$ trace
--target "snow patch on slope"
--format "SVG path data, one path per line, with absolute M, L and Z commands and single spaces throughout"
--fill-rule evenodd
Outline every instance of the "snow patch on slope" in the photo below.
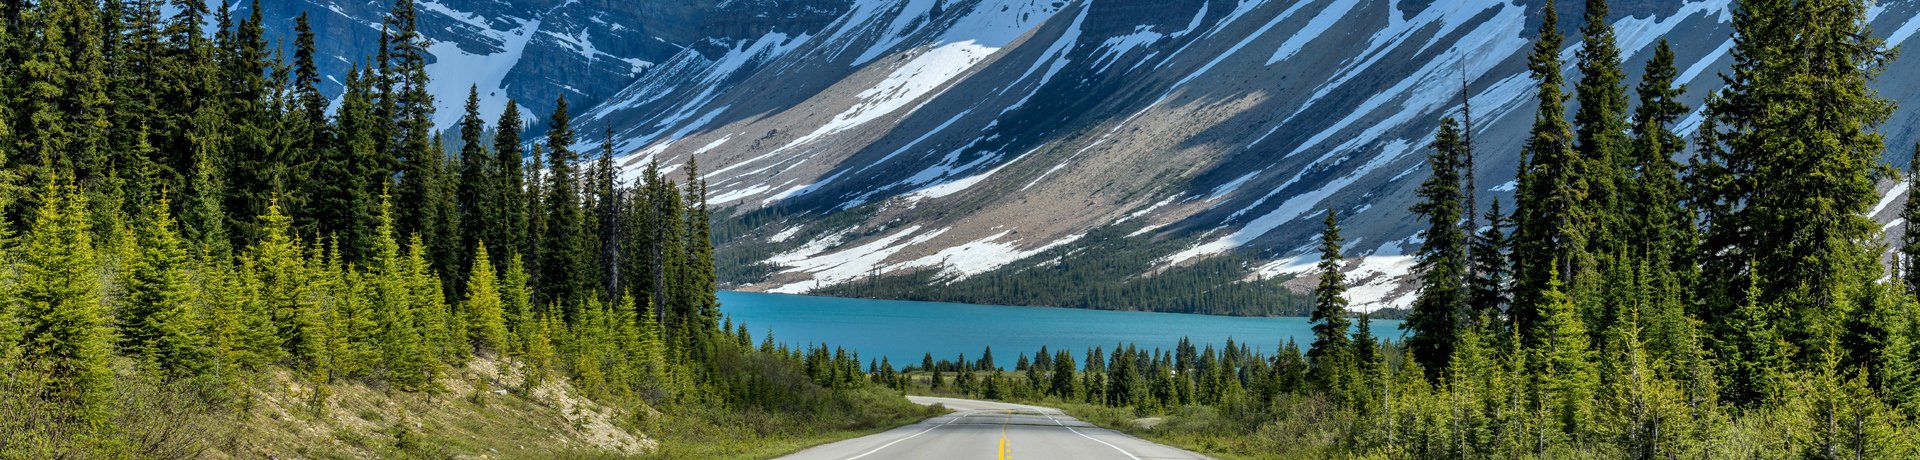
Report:
M 852 248 L 827 253 L 823 245 L 810 244 L 795 251 L 774 256 L 770 261 L 779 265 L 789 267 L 784 273 L 805 273 L 811 275 L 811 280 L 792 283 L 769 289 L 769 292 L 796 294 L 803 293 L 816 285 L 828 285 L 853 280 L 876 272 L 885 260 L 906 247 L 926 242 L 944 233 L 946 229 L 935 230 L 907 238 L 920 230 L 920 226 L 914 225 Z
M 479 16 L 455 11 L 436 2 L 421 2 L 426 9 L 472 25 L 479 29 L 481 35 L 498 40 L 504 44 L 502 52 L 490 54 L 474 54 L 462 49 L 453 42 L 432 43 L 426 50 L 435 57 L 435 62 L 427 65 L 426 72 L 437 77 L 430 81 L 427 90 L 435 99 L 437 107 L 433 119 L 437 127 L 452 127 L 464 114 L 463 107 L 470 88 L 478 86 L 482 118 L 488 120 L 498 119 L 509 96 L 502 83 L 506 76 L 520 60 L 528 43 L 540 28 L 541 20 L 522 21 L 519 28 L 509 31 L 492 30 Z M 532 113 L 523 113 L 523 119 L 534 119 Z
M 1082 238 L 1084 234 L 1071 236 L 1029 249 L 1020 249 L 1016 241 L 1000 241 L 1012 234 L 1009 230 L 978 240 L 944 249 L 934 254 L 887 268 L 894 270 L 914 268 L 940 267 L 943 274 L 954 276 L 955 281 L 997 269 L 1015 261 L 1027 258 L 1053 248 L 1070 243 Z

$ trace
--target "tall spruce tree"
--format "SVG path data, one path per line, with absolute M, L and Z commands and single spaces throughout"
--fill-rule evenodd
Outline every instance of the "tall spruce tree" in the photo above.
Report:
M 1906 182 L 1908 189 L 1908 196 L 1903 205 L 1900 215 L 1906 224 L 1902 226 L 1900 254 L 1901 279 L 1909 295 L 1920 295 L 1920 222 L 1920 201 L 1912 198 L 1915 193 L 1920 193 L 1920 143 L 1916 143 L 1909 160 Z
M 383 192 L 388 182 L 380 172 L 385 170 L 379 165 L 376 140 L 382 120 L 376 119 L 372 70 L 356 66 L 348 71 L 341 103 L 334 117 L 340 141 L 313 153 L 318 156 L 309 179 L 309 205 L 318 234 L 337 238 L 341 245 L 343 259 L 352 264 L 366 264 L 372 257 L 376 209 L 375 194 Z
M 494 247 L 510 247 L 507 241 L 492 240 L 501 236 L 488 226 L 499 225 L 504 218 L 499 211 L 504 207 L 495 188 L 501 185 L 496 172 L 499 162 L 491 156 L 482 139 L 486 129 L 485 121 L 481 118 L 477 86 L 471 86 L 465 107 L 465 113 L 459 124 L 461 143 L 458 188 L 456 196 L 462 234 L 459 254 L 474 254 L 473 248 L 489 243 Z M 469 255 L 461 261 L 463 267 L 471 266 L 476 255 Z
M 585 291 L 589 270 L 587 254 L 583 252 L 585 230 L 579 190 L 578 159 L 572 149 L 575 139 L 565 97 L 558 100 L 550 122 L 545 147 L 549 149 L 544 202 L 546 217 L 539 264 L 539 304 L 557 304 L 562 306 L 563 318 L 571 321 L 577 303 Z
M 682 271 L 687 303 L 700 329 L 710 328 L 719 318 L 719 305 L 716 295 L 718 286 L 714 275 L 713 248 L 710 230 L 710 212 L 707 206 L 707 183 L 700 175 L 700 170 L 696 159 L 690 157 L 685 167 L 687 173 L 683 200 L 679 203 L 684 209 L 685 262 Z
M 1612 27 L 1607 18 L 1609 11 L 1607 0 L 1585 0 L 1584 24 L 1580 30 L 1583 40 L 1575 63 L 1581 75 L 1575 87 L 1577 106 L 1573 119 L 1576 127 L 1576 151 L 1580 161 L 1577 177 L 1581 182 L 1587 198 L 1578 202 L 1585 210 L 1577 214 L 1586 218 L 1588 252 L 1600 256 L 1612 256 L 1619 251 L 1623 215 L 1619 191 L 1628 161 L 1626 131 L 1627 98 L 1620 50 Z
M 591 180 L 594 216 L 596 272 L 600 275 L 597 281 L 602 298 L 610 301 L 626 294 L 622 271 L 626 264 L 623 259 L 624 252 L 626 217 L 624 191 L 618 179 L 618 169 L 613 158 L 615 154 L 610 129 L 602 143 L 602 151 L 594 166 Z M 624 316 L 633 312 L 621 312 Z
M 1323 388 L 1332 389 L 1345 383 L 1344 378 L 1352 356 L 1348 336 L 1349 322 L 1347 316 L 1348 299 L 1345 294 L 1347 288 L 1344 274 L 1341 270 L 1341 238 L 1335 211 L 1329 207 L 1320 240 L 1319 282 L 1314 290 L 1314 308 L 1310 317 L 1315 338 L 1306 355 L 1311 367 L 1311 379 Z
M 1585 194 L 1578 188 L 1580 161 L 1574 150 L 1571 129 L 1564 116 L 1566 96 L 1562 91 L 1560 52 L 1562 37 L 1557 28 L 1558 17 L 1553 2 L 1546 5 L 1542 26 L 1528 65 L 1537 86 L 1538 107 L 1532 129 L 1524 147 L 1522 165 L 1516 193 L 1515 227 L 1512 246 L 1515 280 L 1510 317 L 1527 345 L 1542 345 L 1546 338 L 1536 326 L 1542 319 L 1543 295 L 1550 281 L 1564 284 L 1589 267 L 1575 263 L 1584 259 L 1585 237 L 1578 223 L 1585 219 L 1577 214 Z M 1548 280 L 1549 273 L 1558 273 L 1559 280 Z
M 427 40 L 417 32 L 417 13 L 413 0 L 396 0 L 385 20 L 385 42 L 389 49 L 382 66 L 383 86 L 382 104 L 391 108 L 385 115 L 392 131 L 388 145 L 390 157 L 399 160 L 400 186 L 396 189 L 397 231 L 402 235 L 420 234 L 429 242 L 441 238 L 440 229 L 434 228 L 431 203 L 438 171 L 444 161 L 444 153 L 433 148 L 434 132 L 433 121 L 434 101 L 427 89 L 426 60 Z
M 527 204 L 524 165 L 526 161 L 521 144 L 521 133 L 525 128 L 521 120 L 520 110 L 516 101 L 509 99 L 494 128 L 494 141 L 493 154 L 498 164 L 492 171 L 496 182 L 491 186 L 494 193 L 487 205 L 494 208 L 497 220 L 486 223 L 484 238 L 500 248 L 527 255 L 518 248 L 525 248 L 527 241 Z
M 290 166 L 286 151 L 277 149 L 273 137 L 279 134 L 273 122 L 277 117 L 270 99 L 275 88 L 268 75 L 272 64 L 260 8 L 255 0 L 248 16 L 236 25 L 223 24 L 220 28 L 218 59 L 227 118 L 225 127 L 230 143 L 225 151 L 219 153 L 226 187 L 222 208 L 225 212 L 225 222 L 233 247 L 244 248 L 262 236 L 258 216 L 264 216 L 274 200 L 287 195 L 287 172 Z M 223 8 L 217 15 L 229 22 L 230 8 Z
M 1511 273 L 1507 251 L 1508 239 L 1504 232 L 1509 223 L 1502 211 L 1500 201 L 1496 198 L 1491 204 L 1486 215 L 1487 226 L 1474 236 L 1471 245 L 1471 277 L 1466 285 L 1470 318 L 1464 319 L 1490 334 L 1499 329 L 1500 318 L 1509 303 L 1508 288 Z
M 1804 365 L 1818 364 L 1825 343 L 1835 340 L 1843 313 L 1852 309 L 1847 291 L 1862 281 L 1880 278 L 1882 272 L 1870 249 L 1878 225 L 1864 215 L 1878 198 L 1875 180 L 1888 172 L 1878 161 L 1885 145 L 1876 127 L 1890 116 L 1893 106 L 1868 86 L 1891 56 L 1867 28 L 1867 6 L 1859 0 L 1824 0 L 1805 2 L 1745 2 L 1734 12 L 1733 70 L 1711 111 L 1718 122 L 1714 141 L 1725 146 L 1721 160 L 1732 173 L 1735 185 L 1718 197 L 1728 205 L 1732 215 L 1713 223 L 1710 245 L 1701 252 L 1724 255 L 1708 262 L 1721 266 L 1709 273 L 1738 273 L 1729 267 L 1744 267 L 1764 274 L 1757 293 L 1780 307 L 1761 319 L 1781 326 L 1780 332 L 1794 348 L 1789 354 Z M 1722 311 L 1744 304 L 1741 292 L 1725 288 L 1713 308 Z M 1716 332 L 1723 334 L 1739 326 L 1720 320 Z
M 1407 344 L 1414 358 L 1436 378 L 1450 357 L 1459 332 L 1467 323 L 1467 301 L 1470 293 L 1467 289 L 1468 241 L 1461 227 L 1463 201 L 1459 171 L 1463 145 L 1455 119 L 1447 118 L 1442 120 L 1427 162 L 1431 174 L 1416 192 L 1421 200 L 1412 207 L 1412 211 L 1426 220 L 1426 228 L 1420 233 L 1423 243 L 1417 255 L 1416 269 L 1421 279 L 1419 291 L 1403 328 L 1412 332 Z
M 109 82 L 101 44 L 105 39 L 102 22 L 94 2 L 79 0 L 43 0 L 32 3 L 21 10 L 17 32 L 19 84 L 24 85 L 16 96 L 21 119 L 13 131 L 13 147 L 27 155 L 12 156 L 9 168 L 26 176 L 27 183 L 50 183 L 70 175 L 88 193 L 108 173 L 105 159 L 106 135 L 110 127 L 108 90 Z

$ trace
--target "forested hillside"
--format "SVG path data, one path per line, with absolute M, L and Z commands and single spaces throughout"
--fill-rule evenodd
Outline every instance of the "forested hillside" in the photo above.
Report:
M 1297 458 L 1914 458 L 1920 455 L 1920 347 L 1920 245 L 1907 245 L 1887 267 L 1881 227 L 1865 216 L 1877 200 L 1874 181 L 1898 176 L 1879 160 L 1887 149 L 1880 130 L 1894 106 L 1867 86 L 1895 55 L 1865 27 L 1868 4 L 1859 0 L 1743 1 L 1734 15 L 1735 64 L 1705 107 L 1705 125 L 1690 139 L 1673 132 L 1675 122 L 1694 109 L 1679 102 L 1672 50 L 1662 41 L 1645 63 L 1623 63 L 1603 0 L 1587 0 L 1578 34 L 1587 45 L 1567 55 L 1551 3 L 1529 59 L 1537 105 L 1517 178 L 1517 204 L 1477 203 L 1460 189 L 1476 153 L 1470 113 L 1452 113 L 1426 148 L 1428 171 L 1411 211 L 1423 225 L 1415 272 L 1420 285 L 1403 331 L 1373 331 L 1368 317 L 1350 318 L 1341 211 L 1325 213 L 1313 301 L 1314 341 L 1304 350 L 1290 341 L 1274 356 L 1255 355 L 1245 346 L 1146 350 L 1128 346 L 1079 352 L 1058 350 L 1017 358 L 1024 377 L 995 371 L 989 356 L 978 362 L 927 359 L 908 373 L 932 391 L 1060 403 L 1087 419 L 1222 456 Z M 1647 79 L 1630 89 L 1621 78 L 1626 65 L 1642 65 Z M 1580 74 L 1570 89 L 1562 86 L 1565 56 Z M 1920 220 L 1920 201 L 1911 201 L 1902 218 Z M 1920 227 L 1906 227 L 1901 239 L 1920 242 Z M 1674 159 L 1690 148 L 1700 153 L 1683 164 Z
M 345 75 L 321 75 L 314 61 L 315 36 L 302 15 L 292 37 L 266 37 L 257 0 L 244 19 L 193 1 L 127 0 L 6 1 L 0 24 L 0 260 L 0 437 L 0 458 L 69 458 L 471 455 L 475 444 L 410 413 L 406 401 L 464 400 L 426 406 L 453 420 L 485 414 L 486 401 L 498 396 L 553 408 L 570 419 L 589 406 L 611 409 L 615 433 L 671 456 L 725 455 L 916 418 L 921 411 L 857 383 L 858 356 L 838 355 L 829 379 L 809 379 L 801 353 L 767 339 L 756 348 L 744 325 L 724 324 L 717 307 L 704 184 L 694 163 L 684 164 L 685 182 L 664 176 L 651 164 L 629 184 L 604 154 L 583 162 L 565 100 L 557 100 L 544 138 L 523 142 L 524 121 L 508 101 L 498 120 L 483 120 L 475 93 L 451 140 L 434 129 L 432 96 L 428 76 L 412 0 L 396 0 L 376 49 Z M 371 397 L 377 402 L 353 419 L 372 426 L 340 440 L 302 433 L 283 446 L 244 434 L 251 419 L 332 421 L 327 409 Z M 335 103 L 317 90 L 321 80 L 338 78 L 348 89 Z M 553 392 L 556 379 L 594 402 L 577 404 Z M 697 440 L 713 435 L 762 440 L 714 447 Z M 537 442 L 529 455 L 557 455 L 571 448 Z M 296 44 L 291 56 L 272 51 L 284 39 Z M 339 440 L 353 447 L 343 454 L 321 448 Z

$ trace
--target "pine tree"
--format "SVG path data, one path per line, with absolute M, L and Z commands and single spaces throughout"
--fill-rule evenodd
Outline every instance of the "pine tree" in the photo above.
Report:
M 385 118 L 395 131 L 388 145 L 390 157 L 400 160 L 400 185 L 395 200 L 399 210 L 396 231 L 404 235 L 419 234 L 431 242 L 442 238 L 432 221 L 433 184 L 444 157 L 443 152 L 433 148 L 434 128 L 432 121 L 434 101 L 427 89 L 426 60 L 427 40 L 417 32 L 417 15 L 413 0 L 396 0 L 385 19 L 385 43 L 390 47 L 388 55 L 381 62 L 385 88 L 380 102 L 391 107 Z
M 331 148 L 331 138 L 327 113 L 330 101 L 319 89 L 321 77 L 316 61 L 315 38 L 307 14 L 303 12 L 296 20 L 294 92 L 300 119 L 304 122 L 307 137 L 301 147 L 308 157 Z
M 1504 232 L 1509 222 L 1502 212 L 1500 201 L 1496 198 L 1491 204 L 1486 215 L 1487 227 L 1474 236 L 1471 246 L 1471 276 L 1466 287 L 1470 317 L 1464 320 L 1477 324 L 1484 331 L 1491 333 L 1497 331 L 1502 323 L 1499 319 L 1509 303 L 1508 286 L 1511 276 L 1509 255 L 1506 250 L 1509 241 Z
M 400 255 L 399 243 L 394 236 L 393 219 L 389 197 L 382 194 L 380 202 L 379 224 L 374 234 L 374 247 L 369 276 L 374 291 L 372 297 L 382 356 L 382 368 L 385 379 L 404 389 L 417 390 L 424 388 L 429 378 L 429 355 L 413 310 L 412 291 L 408 281 L 411 271 L 409 262 Z
M 701 327 L 710 327 L 719 315 L 716 293 L 718 288 L 714 274 L 713 247 L 711 235 L 710 212 L 707 205 L 707 184 L 701 176 L 697 161 L 690 156 L 685 168 L 687 172 L 684 195 L 681 205 L 685 208 L 685 262 L 683 268 L 683 281 L 687 295 L 686 301 Z
M 125 294 L 120 313 L 116 317 L 123 353 L 134 357 L 166 379 L 189 377 L 204 371 L 209 357 L 197 329 L 192 301 L 195 295 L 188 270 L 190 261 L 169 212 L 170 204 L 165 198 L 148 205 L 137 234 L 138 255 L 121 273 Z
M 640 330 L 641 350 L 640 359 L 642 368 L 648 383 L 657 386 L 664 384 L 666 380 L 667 361 L 662 326 L 656 321 L 655 307 L 649 300 L 648 304 L 643 311 L 639 312 L 637 319 L 641 325 Z
M 1540 410 L 1542 429 L 1556 429 L 1577 439 L 1590 429 L 1587 425 L 1593 417 L 1594 384 L 1596 379 L 1593 369 L 1588 330 L 1576 312 L 1573 303 L 1563 292 L 1556 273 L 1549 273 L 1556 276 L 1551 278 L 1542 296 L 1541 320 L 1538 332 L 1543 342 L 1532 350 L 1528 362 L 1534 366 L 1532 371 L 1537 393 L 1533 402 Z
M 1735 37 L 1732 72 L 1711 111 L 1718 124 L 1713 140 L 1725 147 L 1719 159 L 1734 183 L 1718 196 L 1732 214 L 1712 222 L 1709 245 L 1700 252 L 1719 256 L 1709 260 L 1709 274 L 1736 273 L 1741 267 L 1765 274 L 1756 293 L 1780 307 L 1761 320 L 1780 325 L 1780 334 L 1794 347 L 1788 354 L 1804 364 L 1816 364 L 1822 344 L 1833 339 L 1848 308 L 1844 293 L 1860 279 L 1878 279 L 1881 273 L 1866 242 L 1874 241 L 1877 224 L 1864 215 L 1878 198 L 1875 179 L 1888 171 L 1877 162 L 1884 149 L 1883 136 L 1874 130 L 1889 117 L 1894 106 L 1867 86 L 1890 58 L 1882 42 L 1867 31 L 1866 5 L 1858 0 L 1829 0 L 1810 2 L 1750 2 L 1735 11 L 1733 22 Z M 1726 286 L 1709 309 L 1726 312 L 1746 304 L 1736 286 Z M 1716 318 L 1717 334 L 1745 326 Z
M 1577 107 L 1573 120 L 1576 126 L 1576 151 L 1580 160 L 1578 176 L 1587 198 L 1577 203 L 1585 209 L 1577 214 L 1588 218 L 1588 253 L 1610 256 L 1620 250 L 1623 213 L 1620 192 L 1628 159 L 1626 133 L 1628 125 L 1626 121 L 1627 104 L 1621 55 L 1612 26 L 1607 19 L 1609 10 L 1607 0 L 1585 0 L 1584 24 L 1580 30 L 1583 38 L 1576 65 L 1581 75 L 1575 89 Z
M 471 349 L 464 340 L 464 328 L 458 327 L 444 294 L 444 287 L 427 256 L 429 249 L 419 234 L 411 235 L 404 263 L 407 273 L 403 280 L 407 293 L 408 309 L 412 314 L 426 358 L 422 376 L 430 383 L 439 377 L 444 364 L 457 362 L 466 356 L 465 351 Z
M 618 178 L 618 168 L 615 164 L 612 138 L 610 129 L 602 144 L 602 151 L 593 168 L 590 180 L 592 188 L 591 193 L 594 216 L 594 252 L 598 289 L 602 297 L 609 300 L 625 295 L 626 290 L 623 284 L 625 278 L 621 272 L 625 265 L 623 257 L 626 253 L 623 249 L 627 223 L 626 200 Z
M 41 0 L 22 10 L 18 29 L 19 83 L 24 84 L 16 98 L 21 118 L 12 135 L 19 137 L 11 141 L 18 152 L 25 152 L 28 156 L 12 156 L 9 169 L 24 173 L 27 183 L 50 183 L 70 177 L 85 192 L 92 192 L 93 185 L 107 174 L 105 136 L 110 127 L 108 89 L 109 83 L 101 45 L 105 39 L 96 3 L 80 0 Z
M 1895 286 L 1876 282 L 1870 282 L 1859 288 L 1859 308 L 1852 312 L 1845 325 L 1841 343 L 1845 356 L 1842 361 L 1843 368 L 1856 370 L 1867 376 L 1867 386 L 1887 402 L 1911 410 L 1920 404 L 1920 382 L 1915 381 L 1913 333 L 1909 329 L 1916 314 L 1912 297 L 1905 295 Z
M 1785 370 L 1785 344 L 1774 323 L 1769 321 L 1772 304 L 1766 302 L 1759 292 L 1763 285 L 1758 272 L 1749 271 L 1745 301 L 1723 318 L 1728 332 L 1720 341 L 1719 354 L 1722 364 L 1722 393 L 1725 399 L 1737 404 L 1749 404 L 1759 402 L 1782 384 Z
M 1341 379 L 1351 354 L 1348 341 L 1348 329 L 1346 287 L 1345 275 L 1340 271 L 1342 242 L 1335 212 L 1330 208 L 1327 213 L 1326 224 L 1321 237 L 1321 260 L 1319 264 L 1320 280 L 1315 290 L 1315 305 L 1311 318 L 1315 339 L 1306 355 L 1312 367 L 1312 378 L 1315 383 L 1330 390 L 1343 383 Z
M 499 293 L 503 307 L 506 327 L 512 336 L 512 340 L 504 345 L 504 351 L 512 355 L 519 355 L 527 352 L 526 346 L 531 339 L 532 330 L 536 328 L 538 320 L 531 306 L 531 292 L 528 282 L 528 275 L 521 256 L 518 252 L 510 251 L 509 261 L 500 280 Z
M 1460 224 L 1462 220 L 1459 162 L 1464 149 L 1457 122 L 1451 118 L 1442 120 L 1428 159 L 1430 175 L 1417 192 L 1421 200 L 1412 208 L 1413 212 L 1425 218 L 1428 227 L 1421 232 L 1423 243 L 1417 255 L 1417 269 L 1421 280 L 1419 293 L 1402 328 L 1412 332 L 1406 343 L 1414 356 L 1426 368 L 1438 373 L 1450 357 L 1457 333 L 1466 324 L 1468 292 L 1466 288 L 1468 261 L 1468 242 Z
M 345 261 L 356 264 L 367 264 L 373 257 L 370 250 L 374 245 L 375 208 L 374 197 L 387 183 L 380 167 L 376 147 L 377 126 L 386 123 L 375 118 L 371 70 L 355 66 L 347 72 L 344 91 L 335 118 L 339 141 L 310 153 L 316 157 L 307 186 L 308 208 L 317 234 L 339 239 Z
M 496 210 L 498 220 L 486 223 L 488 230 L 482 232 L 485 238 L 501 248 L 524 248 L 528 240 L 527 215 L 527 200 L 524 168 L 525 158 L 521 146 L 521 133 L 524 128 L 517 103 L 509 99 L 494 128 L 494 157 L 499 164 L 493 169 L 495 183 L 490 187 L 495 193 L 488 205 Z M 527 252 L 516 250 L 522 256 L 528 256 Z
M 462 276 L 465 272 L 465 253 L 469 252 L 461 245 L 462 239 L 461 218 L 457 197 L 459 160 L 446 155 L 441 136 L 436 134 L 432 141 L 433 163 L 427 182 L 426 207 L 421 215 L 426 228 L 421 235 L 426 245 L 430 271 L 439 276 L 444 286 L 454 286 L 455 290 L 447 293 L 442 299 L 456 299 Z
M 114 339 L 103 304 L 97 262 L 87 222 L 88 202 L 74 185 L 53 185 L 49 181 L 39 201 L 29 234 L 19 252 L 15 311 L 21 321 L 20 353 L 34 395 L 71 409 L 80 420 L 95 424 L 106 422 L 113 384 L 109 360 Z
M 253 0 L 249 16 L 236 25 L 221 25 L 217 55 L 227 119 L 225 127 L 230 143 L 222 154 L 226 181 L 225 196 L 222 207 L 233 247 L 246 247 L 261 237 L 259 216 L 265 215 L 274 201 L 288 194 L 287 172 L 291 166 L 288 152 L 277 149 L 273 137 L 279 134 L 274 124 L 277 115 L 270 99 L 275 85 L 268 79 L 268 70 L 273 68 L 258 0 Z M 218 14 L 226 23 L 231 10 L 223 8 Z
M 491 156 L 482 139 L 486 126 L 481 116 L 476 84 L 470 87 L 464 115 L 459 124 L 461 140 L 459 180 L 456 194 L 463 239 L 460 246 L 462 254 L 470 254 L 473 249 L 486 243 L 498 247 L 509 247 L 498 231 L 490 228 L 504 218 L 499 212 L 504 206 L 499 200 L 499 191 L 494 189 L 501 184 L 496 172 L 499 162 Z M 462 261 L 464 266 L 470 266 L 474 263 L 471 256 Z
M 572 150 L 574 139 L 565 98 L 556 101 L 556 108 L 550 121 L 546 147 L 549 151 L 544 202 L 546 228 L 540 243 L 541 249 L 538 302 L 542 304 L 557 304 L 561 306 L 566 319 L 570 321 L 584 290 L 586 280 L 582 278 L 589 270 L 583 248 L 584 228 L 576 168 L 578 160 Z
M 1630 178 L 1624 191 L 1629 241 L 1638 243 L 1640 253 L 1663 259 L 1664 265 L 1654 265 L 1658 270 L 1691 271 L 1693 215 L 1680 206 L 1683 190 L 1678 174 L 1681 166 L 1672 159 L 1685 150 L 1686 141 L 1670 129 L 1689 109 L 1677 99 L 1686 91 L 1685 85 L 1676 84 L 1677 72 L 1671 47 L 1663 40 L 1656 45 L 1654 56 L 1647 63 L 1637 92 L 1639 97 L 1634 118 L 1628 172 Z
M 1902 226 L 1900 254 L 1902 280 L 1909 294 L 1920 295 L 1920 224 L 1908 224 Z M 1909 223 L 1920 222 L 1920 200 L 1912 199 L 1914 193 L 1920 193 L 1920 143 L 1916 143 L 1910 158 L 1907 174 L 1908 198 L 1904 203 L 1900 215 L 1904 221 Z
M 121 201 L 119 215 L 136 216 L 145 212 L 145 204 L 158 199 L 160 173 L 153 129 L 162 125 L 163 112 L 157 103 L 160 92 L 151 87 L 160 80 L 167 45 L 162 41 L 162 14 L 158 0 L 113 0 L 105 3 L 106 24 L 104 50 L 109 88 L 106 92 L 114 107 L 108 113 L 111 126 L 106 142 L 108 167 L 118 173 L 119 190 L 106 190 L 101 204 L 117 199 Z M 9 120 L 0 110 L 0 120 Z M 0 136 L 6 136 L 4 128 L 0 128 Z M 0 104 L 7 96 L 0 94 Z M 0 121 L 1 126 L 11 121 Z
M 462 311 L 468 328 L 464 332 L 469 344 L 476 350 L 491 352 L 503 351 L 507 343 L 507 329 L 500 287 L 496 284 L 495 270 L 490 260 L 486 245 L 482 243 L 476 247 L 471 273 L 467 281 L 467 293 Z
M 334 266 L 329 269 L 329 275 L 335 278 L 334 285 L 338 288 L 332 311 L 329 317 L 332 343 L 330 347 L 332 359 L 327 365 L 334 377 L 367 377 L 381 361 L 381 328 L 378 311 L 385 307 L 376 305 L 379 284 L 353 265 L 339 260 L 340 256 L 336 255 Z
M 291 219 L 284 214 L 277 203 L 270 203 L 266 214 L 260 217 L 261 238 L 249 252 L 247 262 L 254 270 L 253 276 L 258 284 L 262 309 L 270 319 L 270 327 L 265 329 L 273 335 L 275 351 L 267 356 L 287 356 L 299 370 L 317 370 L 323 363 L 324 346 L 328 341 L 313 288 L 315 281 L 306 268 L 306 262 L 301 258 L 304 250 L 293 237 Z
M 1573 149 L 1573 137 L 1564 115 L 1566 95 L 1561 91 L 1560 53 L 1562 38 L 1557 29 L 1558 16 L 1551 1 L 1546 7 L 1540 33 L 1528 65 L 1537 84 L 1539 106 L 1529 138 L 1526 142 L 1516 196 L 1515 227 L 1512 246 L 1515 280 L 1510 317 L 1527 345 L 1542 345 L 1547 338 L 1537 326 L 1546 317 L 1540 310 L 1546 307 L 1544 296 L 1550 281 L 1564 284 L 1571 279 L 1581 279 L 1588 268 L 1584 263 L 1585 237 L 1579 224 L 1587 218 L 1578 214 L 1586 194 L 1578 188 L 1580 161 Z M 1558 273 L 1561 280 L 1546 279 L 1548 273 Z

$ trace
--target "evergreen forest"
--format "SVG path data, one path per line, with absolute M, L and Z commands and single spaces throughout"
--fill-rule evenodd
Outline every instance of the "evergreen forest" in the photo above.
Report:
M 840 377 L 811 380 L 805 351 L 753 338 L 718 313 L 705 183 L 690 160 L 679 182 L 650 163 L 629 183 L 609 151 L 582 152 L 563 97 L 545 123 L 544 137 L 523 138 L 530 124 L 510 101 L 497 120 L 482 120 L 475 90 L 456 128 L 437 132 L 414 2 L 397 0 L 386 17 L 378 49 L 345 75 L 321 75 L 314 62 L 316 38 L 302 15 L 294 37 L 265 37 L 258 0 L 244 19 L 196 0 L 11 0 L 0 12 L 0 255 L 8 269 L 0 271 L 0 458 L 154 458 L 327 456 L 446 457 L 475 454 L 427 433 L 435 428 L 405 414 L 361 413 L 357 417 L 385 424 L 343 454 L 302 446 L 273 446 L 260 439 L 292 435 L 247 427 L 255 420 L 343 418 L 334 389 L 360 389 L 427 406 L 504 404 L 506 394 L 552 402 L 556 379 L 610 411 L 618 431 L 654 436 L 652 454 L 686 458 L 729 456 L 847 430 L 864 430 L 917 420 L 925 411 L 858 383 L 858 358 L 841 351 L 831 360 Z M 541 444 L 516 455 L 549 456 L 575 452 Z M 317 89 L 328 78 L 345 83 L 337 102 Z M 712 446 L 713 436 L 763 440 Z

